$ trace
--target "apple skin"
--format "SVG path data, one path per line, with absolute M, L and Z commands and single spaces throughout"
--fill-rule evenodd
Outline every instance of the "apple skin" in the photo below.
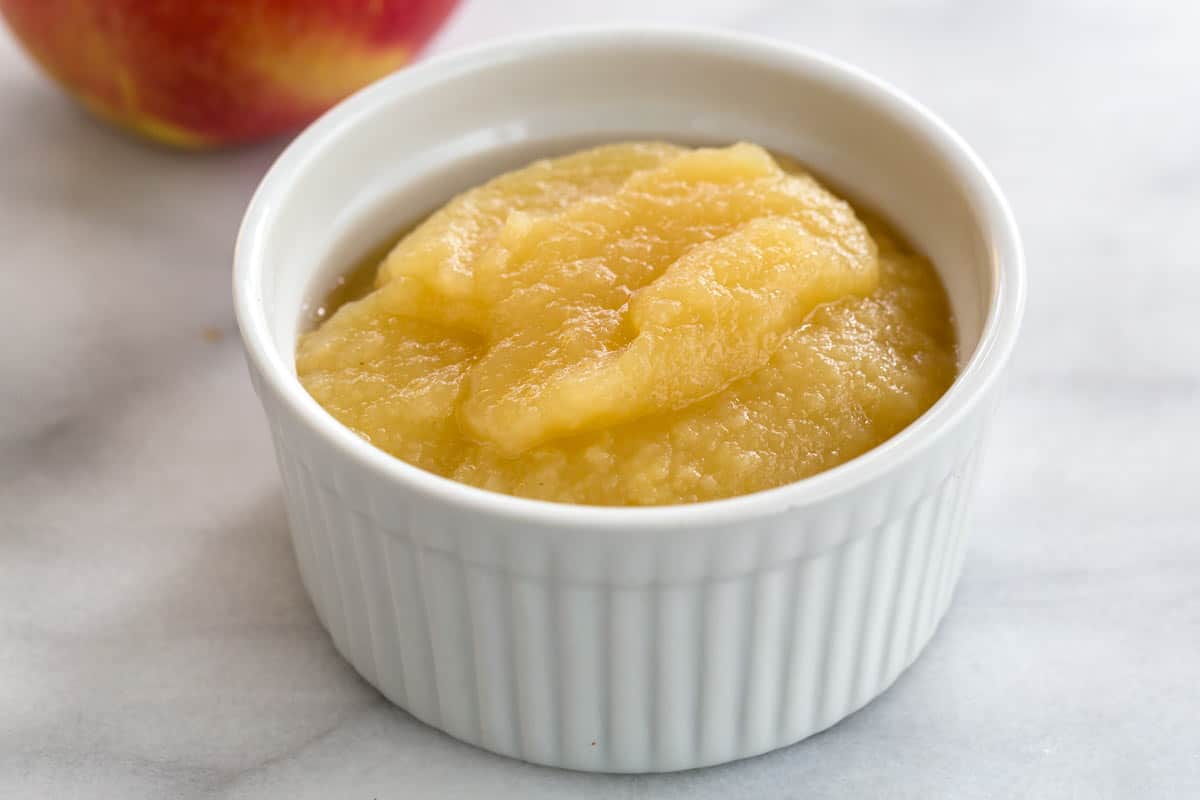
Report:
M 409 62 L 456 6 L 458 0 L 0 0 L 0 13 L 34 59 L 92 112 L 118 125 L 171 145 L 199 148 L 244 142 L 298 129 L 351 92 Z

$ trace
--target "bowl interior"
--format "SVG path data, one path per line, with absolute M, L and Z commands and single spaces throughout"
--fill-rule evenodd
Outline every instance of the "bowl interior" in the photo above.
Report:
M 282 159 L 264 216 L 258 291 L 274 346 L 291 369 L 296 336 L 307 324 L 309 305 L 365 254 L 460 191 L 534 159 L 605 141 L 659 138 L 686 143 L 727 143 L 746 139 L 799 159 L 853 198 L 881 211 L 933 260 L 947 287 L 959 334 L 961 367 L 974 352 L 998 289 L 997 249 L 979 199 L 982 193 L 949 133 L 871 79 L 815 56 L 781 49 L 752 50 L 719 42 L 648 36 L 614 37 L 593 36 L 516 44 L 412 69 L 370 87 L 324 118 Z

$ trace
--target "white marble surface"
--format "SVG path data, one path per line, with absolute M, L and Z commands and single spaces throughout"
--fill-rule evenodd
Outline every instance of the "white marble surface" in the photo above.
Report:
M 230 306 L 229 269 L 234 231 L 248 194 L 280 144 L 221 155 L 183 155 L 138 144 L 93 123 L 47 85 L 0 33 L 0 521 L 0 797 L 119 798 L 709 797 L 998 798 L 1200 797 L 1200 259 L 1196 254 L 1200 215 L 1200 10 L 1188 2 L 873 0 L 476 2 L 442 33 L 436 51 L 548 23 L 638 19 L 732 26 L 824 49 L 874 70 L 923 99 L 975 144 L 1008 192 L 1024 230 L 1032 275 L 1027 324 L 971 521 L 975 536 L 955 604 L 924 658 L 884 697 L 825 735 L 777 753 L 725 767 L 671 776 L 590 776 L 530 767 L 460 745 L 389 706 L 336 656 L 303 594 L 291 554 L 265 426 L 244 371 Z

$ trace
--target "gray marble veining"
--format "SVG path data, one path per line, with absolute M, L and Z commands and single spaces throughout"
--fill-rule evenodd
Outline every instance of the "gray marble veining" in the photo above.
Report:
M 233 236 L 244 202 L 280 143 L 218 155 L 179 154 L 137 143 L 93 123 L 39 77 L 5 35 L 0 42 L 0 299 L 0 797 L 63 798 L 762 797 L 1038 798 L 1200 797 L 1200 333 L 1200 259 L 1195 241 L 1200 225 L 1200 9 L 1186 2 L 851 0 L 475 2 L 453 19 L 434 50 L 556 23 L 639 20 L 728 26 L 814 47 L 856 62 L 915 94 L 972 141 L 1008 192 L 1026 237 L 1032 279 L 1027 324 L 972 516 L 973 542 L 955 604 L 925 656 L 881 699 L 826 734 L 774 754 L 719 768 L 669 776 L 593 776 L 536 768 L 476 751 L 425 727 L 383 701 L 335 655 L 301 589 L 289 547 L 267 431 L 245 375 L 230 309 L 229 270 Z

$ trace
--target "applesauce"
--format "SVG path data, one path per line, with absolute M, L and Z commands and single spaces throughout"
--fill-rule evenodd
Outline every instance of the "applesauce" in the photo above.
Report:
M 604 145 L 504 174 L 451 200 L 405 236 L 375 266 L 372 287 L 360 298 L 332 297 L 333 313 L 300 339 L 295 366 L 302 384 L 328 412 L 373 445 L 428 471 L 474 486 L 525 497 L 594 505 L 649 505 L 694 502 L 744 494 L 799 480 L 842 463 L 881 443 L 915 420 L 944 393 L 956 375 L 956 339 L 946 295 L 931 264 L 877 217 L 854 209 L 797 166 L 750 144 L 693 149 L 655 141 Z

